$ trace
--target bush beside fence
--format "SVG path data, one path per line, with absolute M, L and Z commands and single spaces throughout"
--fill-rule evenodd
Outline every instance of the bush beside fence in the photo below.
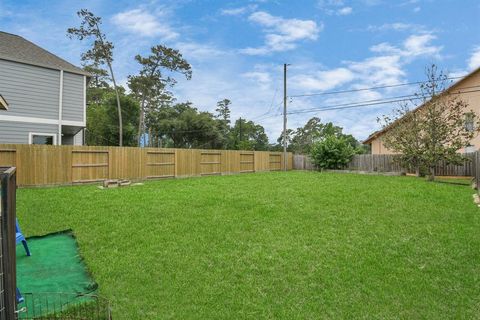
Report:
M 348 170 L 374 172 L 407 172 L 407 170 L 399 165 L 395 160 L 395 155 L 375 155 L 367 154 L 365 155 L 355 155 L 345 169 Z M 475 176 L 475 167 L 479 160 L 476 160 L 480 157 L 478 152 L 465 154 L 466 158 L 467 158 L 462 165 L 451 165 L 443 161 L 438 164 L 435 170 L 437 175 L 442 176 Z M 313 170 L 315 169 L 308 156 L 302 155 L 294 155 L 294 169 L 301 170 Z
M 17 182 L 19 186 L 36 186 L 80 183 L 100 181 L 108 179 L 121 179 L 140 180 L 158 178 L 181 177 L 228 174 L 249 172 L 283 170 L 283 152 L 253 151 L 180 149 L 156 148 L 65 146 L 23 145 L 0 145 L 0 166 L 17 166 Z M 293 159 L 292 153 L 288 153 L 288 160 L 287 169 L 292 169 Z

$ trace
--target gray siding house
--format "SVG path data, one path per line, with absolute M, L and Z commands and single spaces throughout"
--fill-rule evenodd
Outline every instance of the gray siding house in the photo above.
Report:
M 0 94 L 4 107 L 0 106 L 0 143 L 25 144 L 33 144 L 82 145 L 86 120 L 86 88 L 89 74 L 75 66 L 19 36 L 0 31 Z

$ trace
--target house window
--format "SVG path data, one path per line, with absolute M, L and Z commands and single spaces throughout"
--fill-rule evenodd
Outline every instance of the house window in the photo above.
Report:
M 29 144 L 49 145 L 55 145 L 56 143 L 56 134 L 42 133 L 30 133 L 29 136 Z
M 475 128 L 474 123 L 474 117 L 472 113 L 467 113 L 465 116 L 465 129 L 470 132 L 474 131 Z

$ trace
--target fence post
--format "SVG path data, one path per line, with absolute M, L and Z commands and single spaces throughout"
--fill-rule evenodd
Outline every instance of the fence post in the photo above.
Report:
M 478 151 L 476 151 L 474 157 L 474 167 L 475 183 L 477 191 L 477 193 L 480 193 L 479 190 L 480 172 L 480 152 Z

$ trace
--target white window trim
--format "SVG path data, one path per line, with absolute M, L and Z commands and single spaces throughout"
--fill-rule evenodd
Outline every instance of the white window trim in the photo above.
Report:
M 51 133 L 38 133 L 30 132 L 28 142 L 30 145 L 33 144 L 33 137 L 34 135 L 43 136 L 52 136 L 53 138 L 53 145 L 57 145 L 57 134 Z
M 62 123 L 63 103 L 63 88 L 64 74 L 63 70 L 60 70 L 60 76 L 59 91 L 59 95 L 58 114 L 58 137 L 59 139 L 58 144 L 61 145 L 62 143 Z

